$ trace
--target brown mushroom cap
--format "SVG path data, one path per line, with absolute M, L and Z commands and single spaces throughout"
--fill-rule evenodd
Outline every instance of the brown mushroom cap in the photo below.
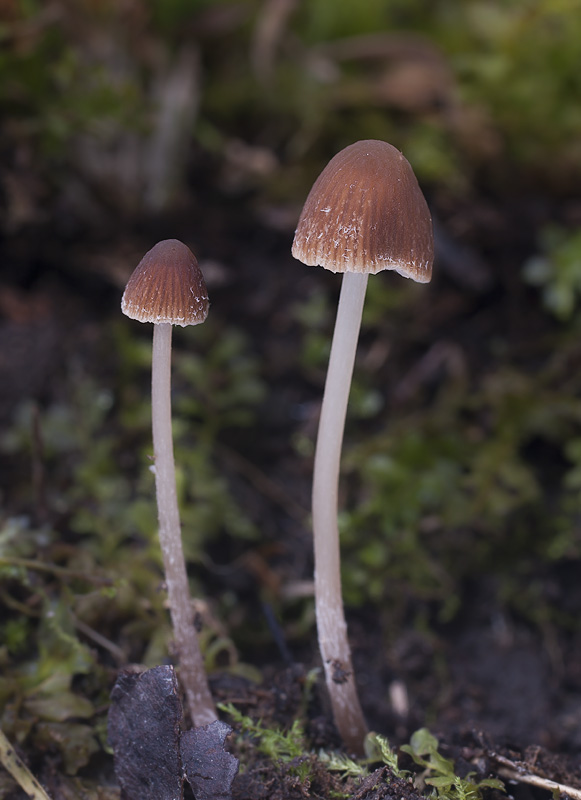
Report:
M 121 308 L 123 313 L 129 317 L 143 322 L 162 323 L 170 323 L 181 326 L 194 325 L 202 322 L 208 317 L 209 301 L 205 282 L 196 258 L 188 247 L 178 240 L 170 239 L 160 242 L 147 252 L 130 277 L 122 298 Z
M 423 284 L 431 279 L 433 256 L 433 230 L 430 212 L 409 162 L 394 146 L 380 140 L 363 140 L 346 147 L 331 159 L 312 187 L 300 216 L 292 248 L 293 256 L 307 265 L 318 265 L 335 272 L 362 272 L 375 273 L 388 268 Z

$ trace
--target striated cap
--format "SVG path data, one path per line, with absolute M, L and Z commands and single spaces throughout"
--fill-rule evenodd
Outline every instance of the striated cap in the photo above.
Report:
M 205 282 L 196 258 L 188 247 L 178 240 L 170 239 L 160 242 L 147 252 L 130 277 L 122 298 L 121 308 L 123 313 L 129 317 L 143 322 L 160 323 L 170 323 L 184 327 L 201 323 L 206 319 L 209 307 L 209 301 Z
M 312 187 L 300 216 L 292 247 L 293 256 L 307 265 L 318 265 L 335 272 L 360 272 L 375 273 L 385 269 L 390 269 L 424 284 L 431 280 L 434 245 L 431 216 L 428 207 L 409 162 L 394 146 L 380 140 L 363 140 L 346 147 L 331 159 Z

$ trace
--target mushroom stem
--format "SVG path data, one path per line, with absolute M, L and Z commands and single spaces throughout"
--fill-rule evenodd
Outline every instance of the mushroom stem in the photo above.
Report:
M 158 511 L 159 531 L 172 624 L 179 657 L 180 679 L 185 692 L 191 716 L 196 726 L 208 724 L 218 719 L 209 688 L 194 623 L 185 560 L 182 547 L 181 530 L 177 496 L 171 420 L 171 355 L 172 323 L 154 324 L 152 363 L 152 422 L 155 468 L 155 479 Z
M 343 740 L 349 749 L 358 754 L 363 753 L 363 742 L 367 730 L 356 689 L 342 601 L 338 523 L 337 511 L 340 458 L 347 406 L 368 277 L 366 273 L 344 272 L 321 410 L 315 455 L 312 504 L 314 543 L 316 616 L 319 642 L 335 723 Z

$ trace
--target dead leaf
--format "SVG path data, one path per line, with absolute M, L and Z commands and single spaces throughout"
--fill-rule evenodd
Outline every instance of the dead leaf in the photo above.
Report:
M 233 731 L 230 726 L 220 721 L 216 721 L 208 725 L 198 727 L 181 734 L 181 755 L 186 777 L 193 790 L 196 800 L 230 800 L 232 783 L 238 771 L 239 761 L 224 748 L 225 739 Z
M 182 710 L 175 673 L 172 666 L 158 666 L 141 673 L 124 673 L 120 675 L 112 691 L 108 722 L 108 737 L 114 752 L 115 770 L 123 795 L 126 800 L 180 800 L 183 796 L 183 782 L 179 743 Z

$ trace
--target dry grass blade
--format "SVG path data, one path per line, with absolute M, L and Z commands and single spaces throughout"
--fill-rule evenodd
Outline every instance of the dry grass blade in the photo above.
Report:
M 32 800 L 52 800 L 21 759 L 17 755 L 13 747 L 2 731 L 0 731 L 0 761 L 4 767 L 12 776 L 26 794 Z
M 527 771 L 526 765 L 514 762 L 503 756 L 495 754 L 489 754 L 500 766 L 498 773 L 502 778 L 518 782 L 523 782 L 541 788 L 545 789 L 555 795 L 556 791 L 561 795 L 566 795 L 574 800 L 581 800 L 581 789 L 568 786 L 543 777 Z

